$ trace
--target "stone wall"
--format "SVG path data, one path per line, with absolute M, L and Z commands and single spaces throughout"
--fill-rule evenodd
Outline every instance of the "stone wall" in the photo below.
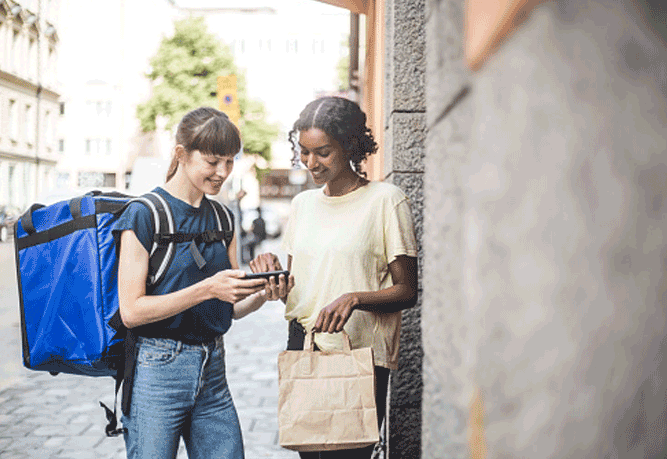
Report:
M 466 446 L 471 401 L 476 390 L 482 390 L 484 406 L 484 446 L 478 458 L 667 458 L 667 275 L 667 50 L 664 42 L 646 28 L 647 23 L 632 1 L 562 0 L 541 5 L 476 75 L 465 71 L 462 59 L 464 1 L 429 0 L 427 6 L 427 130 L 424 182 L 424 253 L 422 314 L 423 382 L 422 457 L 432 458 L 468 458 L 474 453 Z
M 466 431 L 470 393 L 473 386 L 469 381 L 470 359 L 470 347 L 465 343 L 469 337 L 465 302 L 462 293 L 462 259 L 463 255 L 462 240 L 464 204 L 462 193 L 462 173 L 468 157 L 468 144 L 473 115 L 470 98 L 470 76 L 463 63 L 463 20 L 465 0 L 430 0 L 428 4 L 427 39 L 427 124 L 428 128 L 424 180 L 424 288 L 422 318 L 424 351 L 423 442 L 423 457 L 437 459 L 467 458 Z
M 423 180 L 425 148 L 425 114 L 426 110 L 425 87 L 425 35 L 424 30 L 425 0 L 388 0 L 386 4 L 386 67 L 387 73 L 385 83 L 385 180 L 398 185 L 410 198 L 417 235 L 420 244 L 419 267 L 423 266 L 423 252 L 421 243 L 423 232 Z M 420 280 L 420 301 L 416 307 L 403 312 L 399 369 L 393 372 L 391 378 L 389 413 L 389 449 L 391 458 L 417 458 L 421 457 L 422 399 L 422 378 L 421 309 L 422 285 Z
M 474 114 L 468 166 L 464 175 L 464 270 L 467 274 L 464 289 L 474 335 L 475 381 L 485 393 L 485 429 L 490 458 L 544 457 L 657 458 L 667 453 L 667 323 L 665 296 L 667 289 L 667 139 L 667 50 L 643 25 L 630 1 L 574 1 L 549 2 L 535 10 L 529 20 L 476 75 L 471 96 Z
M 476 75 L 467 74 L 462 64 L 463 1 L 430 0 L 428 4 L 427 140 L 424 181 L 424 289 L 422 315 L 424 349 L 423 458 L 467 458 L 466 422 L 475 389 L 483 391 L 485 457 L 494 458 L 667 458 L 667 312 L 665 308 L 667 256 L 667 51 L 665 43 L 647 29 L 632 1 L 561 1 L 542 4 Z

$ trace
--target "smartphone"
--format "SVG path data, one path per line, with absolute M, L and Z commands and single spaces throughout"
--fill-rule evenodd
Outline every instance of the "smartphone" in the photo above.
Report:
M 286 281 L 288 279 L 290 272 L 286 270 L 282 271 L 274 271 L 254 273 L 247 273 L 243 279 L 249 279 L 247 280 L 256 279 L 267 279 L 267 280 L 271 277 L 275 278 L 276 282 L 278 282 L 278 276 L 284 273 Z

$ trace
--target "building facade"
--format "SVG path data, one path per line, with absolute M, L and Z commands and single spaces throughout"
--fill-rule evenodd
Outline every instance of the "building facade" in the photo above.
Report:
M 57 166 L 57 188 L 72 191 L 93 188 L 105 188 L 126 189 L 135 157 L 148 156 L 167 159 L 170 150 L 163 146 L 159 135 L 141 133 L 136 115 L 136 106 L 150 95 L 150 83 L 145 76 L 150 58 L 158 48 L 161 38 L 173 31 L 173 22 L 177 15 L 175 7 L 166 0 L 95 2 L 84 0 L 63 0 L 62 7 L 63 26 L 58 74 L 62 89 L 63 113 L 60 142 L 65 151 Z
M 0 0 L 0 203 L 14 208 L 23 209 L 45 190 L 55 185 L 55 166 L 62 153 L 62 146 L 58 141 L 58 126 L 61 113 L 60 96 L 56 74 L 59 43 L 58 21 L 60 4 L 59 0 L 32 0 L 20 1 Z

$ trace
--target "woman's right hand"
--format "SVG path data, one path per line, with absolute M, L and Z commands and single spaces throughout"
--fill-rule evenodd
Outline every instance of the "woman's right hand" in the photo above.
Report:
M 251 280 L 243 279 L 246 275 L 244 271 L 240 270 L 223 270 L 208 278 L 209 288 L 212 297 L 234 304 L 259 291 L 265 289 L 267 281 L 263 279 L 257 279 Z

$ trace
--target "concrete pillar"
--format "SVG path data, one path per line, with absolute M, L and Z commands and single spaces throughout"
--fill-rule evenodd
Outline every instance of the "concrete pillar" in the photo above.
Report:
M 384 175 L 386 180 L 399 186 L 410 197 L 418 241 L 422 241 L 423 227 L 423 180 L 425 148 L 425 113 L 426 109 L 425 88 L 425 0 L 390 0 L 385 3 L 386 25 L 386 45 L 385 116 Z M 391 458 L 417 458 L 421 457 L 422 389 L 421 299 L 417 307 L 403 312 L 399 369 L 393 372 L 391 378 L 389 420 L 389 449 Z M 423 257 L 420 243 L 419 265 L 423 266 Z
M 548 2 L 533 11 L 531 17 L 474 76 L 470 98 L 474 114 L 466 163 L 461 171 L 463 232 L 462 280 L 469 334 L 474 345 L 471 354 L 475 384 L 484 391 L 485 435 L 489 458 L 664 458 L 667 453 L 667 160 L 667 47 L 645 27 L 633 1 L 573 1 Z
M 473 386 L 470 380 L 470 346 L 465 301 L 463 297 L 462 242 L 464 203 L 462 193 L 462 174 L 469 155 L 468 144 L 471 134 L 470 127 L 473 117 L 470 96 L 470 76 L 463 63 L 463 46 L 464 0 L 429 0 L 427 34 L 427 123 L 428 129 L 424 181 L 424 253 L 422 326 L 424 351 L 423 439 L 423 458 L 443 459 L 468 458 L 466 431 L 470 394 Z

